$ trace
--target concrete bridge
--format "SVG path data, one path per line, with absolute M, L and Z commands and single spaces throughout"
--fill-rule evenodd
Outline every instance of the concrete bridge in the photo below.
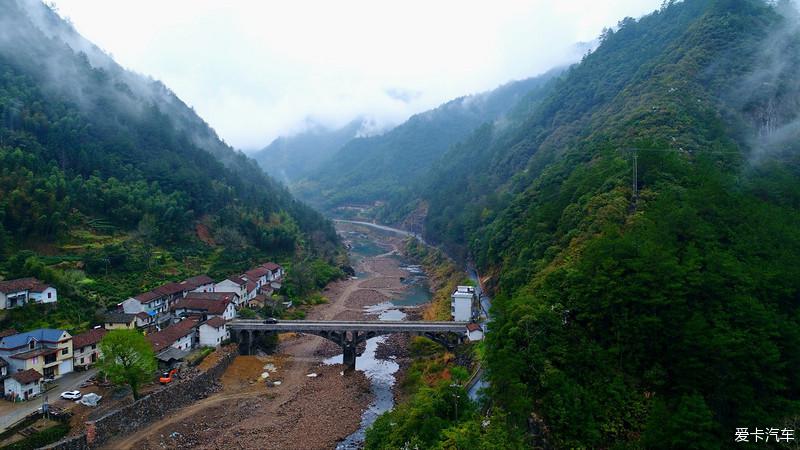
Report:
M 451 349 L 465 338 L 467 322 L 399 321 L 322 321 L 300 320 L 282 320 L 275 323 L 266 323 L 262 320 L 248 320 L 238 319 L 227 323 L 231 336 L 245 353 L 249 353 L 252 343 L 261 336 L 270 333 L 299 332 L 316 335 L 328 339 L 341 346 L 343 351 L 343 361 L 348 370 L 355 369 L 356 359 L 356 349 L 359 343 L 373 337 L 395 333 L 408 333 L 429 338 Z

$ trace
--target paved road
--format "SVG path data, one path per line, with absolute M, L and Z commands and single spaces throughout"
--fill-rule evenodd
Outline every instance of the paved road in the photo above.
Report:
M 42 405 L 44 397 L 40 396 L 29 401 L 12 404 L 4 400 L 0 400 L 4 404 L 0 408 L 0 433 L 23 418 L 39 409 Z M 85 382 L 96 374 L 97 369 L 88 369 L 90 370 L 79 372 L 73 372 L 65 375 L 54 382 L 56 387 L 45 394 L 49 397 L 49 403 L 56 401 L 61 392 L 72 390 L 79 389 L 79 385 Z
M 476 293 L 479 298 L 482 314 L 486 318 L 482 324 L 484 333 L 488 333 L 491 320 L 490 312 L 491 304 L 491 298 L 483 292 L 480 284 L 479 275 L 474 267 L 469 266 L 467 270 L 469 278 L 475 282 L 476 288 Z M 480 367 L 478 375 L 470 386 L 467 386 L 469 397 L 475 401 L 479 400 L 481 390 L 489 387 L 489 383 L 485 375 L 484 369 Z
M 467 322 L 435 321 L 321 321 L 299 320 L 282 320 L 276 323 L 269 324 L 259 320 L 233 320 L 227 325 L 231 330 L 244 329 L 267 331 L 303 332 L 318 331 L 386 331 L 409 332 L 451 332 L 464 333 Z
M 362 225 L 385 231 L 387 231 L 404 236 L 414 237 L 420 241 L 424 244 L 428 245 L 422 237 L 421 235 L 404 230 L 383 225 L 373 223 L 369 222 L 348 220 L 340 219 L 333 219 L 334 222 L 348 223 Z

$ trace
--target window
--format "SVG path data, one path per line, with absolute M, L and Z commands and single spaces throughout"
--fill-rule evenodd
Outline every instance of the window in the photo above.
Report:
M 68 348 L 64 348 L 61 350 L 61 354 L 63 355 L 67 355 L 69 353 L 69 349 Z
M 29 344 L 29 349 L 33 350 L 35 347 L 35 341 L 33 340 L 31 340 Z
M 52 292 L 48 292 L 47 296 L 48 298 L 52 298 Z
M 80 364 L 83 364 L 84 362 L 84 358 L 82 358 L 84 357 L 80 358 Z
M 91 349 L 94 350 L 96 349 L 96 344 L 92 344 Z

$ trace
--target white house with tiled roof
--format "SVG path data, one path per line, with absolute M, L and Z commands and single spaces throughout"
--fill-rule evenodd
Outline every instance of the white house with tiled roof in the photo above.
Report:
M 202 346 L 217 347 L 224 341 L 230 338 L 229 332 L 226 325 L 226 320 L 220 317 L 216 316 L 199 325 L 199 344 Z
M 28 303 L 53 303 L 57 302 L 57 293 L 56 289 L 35 278 L 23 278 L 19 279 L 0 281 L 0 309 L 9 309 L 22 306 Z
M 5 397 L 12 401 L 23 400 L 28 400 L 41 394 L 41 384 L 43 377 L 41 373 L 34 369 L 28 369 L 23 371 L 13 373 L 3 381 L 3 390 Z

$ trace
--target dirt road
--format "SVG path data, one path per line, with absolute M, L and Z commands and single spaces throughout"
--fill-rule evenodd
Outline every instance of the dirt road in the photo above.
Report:
M 239 356 L 221 378 L 222 390 L 142 430 L 108 443 L 106 449 L 220 448 L 263 449 L 329 449 L 358 428 L 362 413 L 372 399 L 369 382 L 361 371 L 342 376 L 342 365 L 321 365 L 323 357 L 337 353 L 338 349 L 326 340 L 315 336 L 292 336 L 283 335 L 276 356 Z M 364 307 L 384 302 L 391 293 L 404 289 L 399 276 L 404 273 L 389 253 L 362 260 L 357 270 L 367 276 L 331 283 L 323 292 L 329 302 L 313 309 L 307 316 L 312 319 L 341 319 L 346 317 L 355 320 L 365 318 Z M 280 381 L 280 386 L 267 386 L 262 376 L 265 371 L 269 373 L 268 381 Z M 398 244 L 397 239 L 385 241 L 390 248 Z M 316 373 L 317 377 L 308 377 L 308 373 Z M 273 373 L 265 367 L 275 368 Z

